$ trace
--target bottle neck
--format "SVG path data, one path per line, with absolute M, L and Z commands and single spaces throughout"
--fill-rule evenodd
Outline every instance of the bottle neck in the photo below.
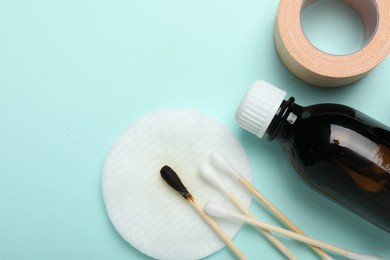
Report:
M 280 106 L 278 110 L 266 131 L 268 137 L 268 141 L 273 141 L 275 138 L 281 141 L 283 141 L 285 138 L 288 126 L 294 124 L 299 115 L 300 106 L 295 103 L 295 98 L 291 96 L 288 100 L 284 100 Z

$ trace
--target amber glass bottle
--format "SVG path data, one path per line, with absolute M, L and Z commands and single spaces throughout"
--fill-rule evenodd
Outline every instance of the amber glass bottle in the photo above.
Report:
M 293 96 L 285 101 L 286 92 L 279 89 L 264 81 L 256 81 L 244 97 L 236 113 L 236 119 L 241 126 L 261 138 L 266 133 L 269 141 L 277 140 L 284 145 L 290 160 L 296 170 L 305 182 L 318 191 L 390 233 L 390 128 L 356 110 L 346 106 L 335 104 L 321 104 L 305 107 L 295 104 Z

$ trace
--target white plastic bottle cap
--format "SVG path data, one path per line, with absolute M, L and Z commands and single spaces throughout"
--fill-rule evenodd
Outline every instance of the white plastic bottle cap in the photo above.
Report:
M 242 100 L 236 112 L 236 120 L 241 127 L 261 138 L 263 137 L 273 118 L 277 112 L 287 93 L 267 82 L 263 81 L 255 81 Z

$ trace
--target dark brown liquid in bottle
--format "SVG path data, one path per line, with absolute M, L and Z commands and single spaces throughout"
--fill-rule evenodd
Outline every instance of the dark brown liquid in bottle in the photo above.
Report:
M 275 117 L 267 131 L 270 140 L 276 138 L 284 144 L 291 161 L 301 177 L 309 184 L 324 194 L 390 233 L 390 129 L 382 124 L 353 109 L 345 106 L 330 104 L 317 105 L 308 107 L 301 107 L 295 104 L 292 97 L 289 101 L 284 101 L 279 112 Z

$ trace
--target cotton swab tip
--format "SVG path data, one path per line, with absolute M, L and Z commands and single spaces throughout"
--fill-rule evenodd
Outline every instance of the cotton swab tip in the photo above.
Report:
M 192 196 L 184 185 L 181 181 L 176 172 L 170 167 L 166 165 L 160 169 L 161 176 L 167 183 L 170 186 L 174 189 L 180 194 L 187 200 L 189 199 L 192 200 L 193 198 Z
M 239 174 L 237 173 L 235 169 L 228 160 L 228 159 L 221 154 L 216 152 L 214 152 L 211 156 L 211 161 L 214 166 L 223 172 L 228 174 L 235 178 L 239 178 Z
M 205 212 L 210 215 L 218 218 L 233 219 L 243 221 L 245 221 L 246 217 L 246 216 L 241 215 L 234 212 L 230 209 L 220 204 L 213 202 L 207 202 L 204 207 Z
M 210 165 L 206 164 L 202 166 L 200 170 L 200 175 L 207 181 L 218 189 L 223 193 L 226 195 L 230 194 L 230 193 L 229 189 L 225 186 L 223 182 L 215 171 Z
M 384 258 L 376 255 L 368 254 L 361 254 L 353 252 L 349 252 L 347 256 L 349 259 L 360 260 L 385 260 Z

